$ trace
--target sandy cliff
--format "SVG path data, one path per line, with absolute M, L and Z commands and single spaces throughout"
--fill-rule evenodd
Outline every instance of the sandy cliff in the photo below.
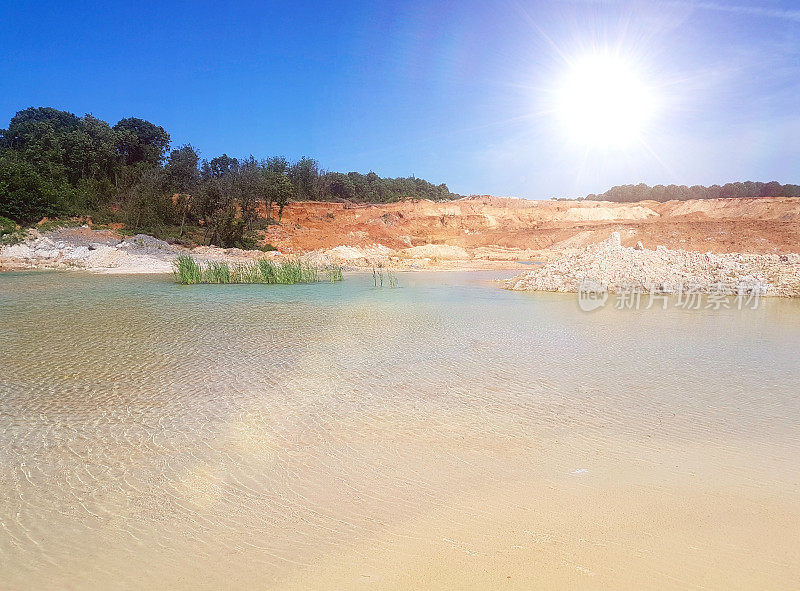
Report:
M 624 246 L 632 246 L 641 241 L 645 247 L 653 249 L 658 245 L 676 249 L 721 252 L 781 253 L 800 252 L 800 198 L 730 199 L 632 203 L 533 201 L 509 198 L 477 197 L 448 202 L 414 201 L 381 205 L 350 206 L 339 203 L 304 202 L 290 205 L 284 213 L 283 223 L 268 230 L 266 240 L 282 250 L 302 252 L 344 245 L 359 247 L 380 244 L 397 251 L 429 244 L 439 244 L 464 248 L 473 259 L 493 259 L 526 260 L 536 256 L 531 251 L 579 248 L 606 240 L 612 231 L 619 231 Z

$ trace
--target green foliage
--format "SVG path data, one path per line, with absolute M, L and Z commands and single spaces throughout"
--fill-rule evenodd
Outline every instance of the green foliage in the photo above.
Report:
M 319 183 L 320 171 L 318 162 L 311 158 L 303 156 L 298 162 L 291 165 L 288 170 L 288 176 L 295 190 L 294 198 L 301 200 L 311 200 L 320 198 L 319 191 Z
M 41 174 L 55 180 L 63 180 L 74 186 L 82 179 L 104 180 L 112 177 L 116 163 L 115 135 L 108 124 L 88 114 L 81 118 L 71 113 L 50 108 L 29 108 L 16 114 L 12 119 L 3 139 L 4 147 L 20 155 L 25 161 L 35 166 Z
M 118 122 L 113 128 L 116 138 L 116 150 L 124 165 L 128 166 L 140 164 L 147 166 L 157 166 L 161 164 L 170 143 L 170 136 L 163 128 L 152 123 L 138 118 L 125 118 Z
M 262 259 L 256 262 L 231 265 L 224 261 L 210 261 L 202 265 L 189 255 L 180 255 L 174 263 L 174 277 L 177 282 L 188 285 L 203 283 L 212 284 L 229 284 L 233 283 L 244 284 L 260 283 L 267 284 L 289 284 L 312 283 L 319 281 L 319 268 L 302 262 L 298 259 L 280 263 Z M 330 282 L 343 280 L 341 267 L 331 267 L 326 269 Z
M 231 283 L 232 273 L 227 263 L 223 261 L 221 262 L 208 262 L 203 272 L 203 283 L 222 284 Z
M 249 284 L 256 283 L 264 283 L 262 275 L 258 263 L 247 263 L 243 264 L 238 264 L 233 266 L 230 273 L 231 283 Z
M 164 168 L 165 178 L 165 182 L 167 189 L 176 193 L 185 194 L 191 194 L 196 191 L 200 182 L 200 173 L 198 169 L 199 158 L 197 153 L 191 145 L 185 145 L 172 151 Z
M 31 224 L 46 216 L 57 215 L 65 210 L 65 204 L 74 195 L 74 190 L 65 182 L 43 173 L 33 164 L 14 151 L 9 150 L 0 154 L 0 215 L 24 224 Z
M 318 270 L 316 267 L 303 263 L 298 259 L 281 263 L 276 263 L 263 259 L 259 263 L 262 275 L 265 283 L 291 284 L 302 283 L 312 283 L 318 281 Z
M 324 200 L 339 200 L 359 202 L 379 203 L 392 202 L 410 198 L 423 198 L 433 200 L 446 200 L 461 197 L 451 193 L 445 184 L 435 185 L 427 181 L 413 177 L 401 178 L 383 178 L 372 172 L 364 175 L 354 171 L 346 174 L 330 172 L 322 175 L 319 182 L 320 188 L 317 198 Z
M 189 255 L 180 255 L 174 263 L 174 274 L 175 278 L 179 283 L 189 285 L 203 283 L 203 272 L 201 266 L 196 262 L 194 258 Z
M 343 274 L 341 266 L 332 266 L 327 269 L 328 278 L 331 283 L 337 282 L 343 280 Z
M 600 195 L 591 194 L 585 197 L 586 200 L 597 200 L 617 202 L 632 202 L 650 200 L 661 202 L 677 200 L 727 198 L 775 197 L 800 197 L 800 185 L 787 184 L 783 185 L 776 181 L 766 183 L 760 182 L 747 181 L 708 186 L 694 185 L 690 187 L 683 185 L 658 185 L 651 187 L 645 184 L 615 186 Z
M 5 217 L 0 216 L 0 245 L 11 245 L 20 243 L 24 238 L 24 232 L 19 228 L 15 222 Z
M 265 175 L 265 190 L 264 194 L 266 199 L 267 218 L 271 218 L 271 211 L 273 202 L 279 206 L 279 219 L 281 219 L 284 208 L 294 194 L 295 190 L 291 182 L 287 176 L 282 173 L 268 170 Z
M 258 263 L 261 276 L 264 283 L 271 284 L 278 283 L 277 278 L 277 265 L 266 259 L 261 259 Z
M 8 233 L 16 230 L 17 226 L 15 222 L 8 218 L 0 216 L 0 232 Z
M 196 150 L 188 144 L 168 152 L 171 136 L 160 126 L 139 118 L 124 118 L 113 126 L 89 114 L 80 116 L 49 107 L 32 107 L 18 112 L 11 120 L 7 130 L 0 130 L 0 214 L 22 224 L 31 224 L 46 216 L 91 216 L 95 222 L 122 223 L 131 233 L 145 233 L 182 242 L 213 244 L 224 247 L 257 248 L 261 229 L 282 219 L 283 210 L 291 200 L 330 200 L 360 202 L 387 202 L 407 198 L 454 199 L 445 185 L 435 185 L 414 177 L 389 179 L 374 174 L 324 172 L 316 161 L 306 156 L 293 163 L 280 155 L 259 161 L 252 156 L 242 161 L 224 154 L 201 162 Z

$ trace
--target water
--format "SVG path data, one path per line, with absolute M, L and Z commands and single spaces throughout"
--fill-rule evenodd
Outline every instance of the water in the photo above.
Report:
M 371 276 L 348 276 L 343 283 L 305 286 L 177 286 L 164 276 L 118 277 L 41 272 L 0 274 L 0 579 L 3 589 L 272 588 L 626 588 L 793 589 L 800 580 L 800 301 L 767 300 L 759 310 L 579 310 L 574 295 L 509 293 L 488 282 L 496 273 L 400 273 L 400 289 L 374 289 Z

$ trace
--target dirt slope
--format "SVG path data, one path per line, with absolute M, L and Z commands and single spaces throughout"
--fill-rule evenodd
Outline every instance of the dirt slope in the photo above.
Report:
M 534 201 L 508 198 L 472 197 L 450 202 L 411 201 L 381 205 L 353 205 L 338 203 L 304 202 L 291 204 L 285 211 L 281 225 L 269 227 L 265 239 L 283 251 L 304 252 L 343 245 L 360 246 L 379 244 L 397 250 L 430 244 L 460 247 L 476 258 L 517 259 L 520 250 L 559 250 L 579 248 L 606 240 L 612 231 L 619 231 L 624 246 L 633 246 L 640 240 L 646 248 L 653 249 L 659 244 L 672 249 L 720 252 L 781 253 L 800 252 L 800 198 L 766 198 L 627 203 Z

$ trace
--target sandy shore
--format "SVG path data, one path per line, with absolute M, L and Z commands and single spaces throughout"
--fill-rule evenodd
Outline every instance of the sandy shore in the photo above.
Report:
M 265 258 L 281 261 L 297 257 L 318 266 L 339 265 L 348 270 L 381 267 L 399 270 L 519 270 L 527 268 L 532 260 L 544 261 L 553 254 L 542 251 L 526 251 L 484 248 L 481 252 L 471 253 L 460 247 L 443 245 L 426 245 L 397 250 L 378 244 L 363 246 L 342 245 L 331 248 L 322 248 L 308 252 L 245 250 L 234 248 L 226 249 L 213 246 L 201 246 L 190 249 L 168 243 L 146 235 L 138 235 L 126 238 L 111 230 L 94 230 L 88 227 L 59 229 L 42 234 L 34 230 L 29 232 L 27 239 L 20 244 L 0 248 L 0 270 L 52 269 L 81 270 L 98 273 L 129 274 L 172 272 L 174 260 L 182 254 L 189 254 L 201 261 L 225 261 L 235 264 Z
M 522 272 L 503 284 L 507 289 L 523 291 L 549 291 L 572 292 L 585 291 L 588 284 L 612 292 L 634 288 L 662 292 L 734 293 L 756 290 L 762 295 L 800 297 L 800 254 L 778 254 L 706 253 L 657 247 L 653 249 L 623 246 L 619 232 L 598 244 L 563 251 L 504 249 L 500 247 L 468 250 L 458 246 L 428 244 L 396 250 L 381 244 L 362 246 L 342 245 L 299 253 L 290 252 L 231 249 L 203 246 L 190 249 L 170 244 L 146 235 L 123 237 L 113 231 L 82 227 L 56 230 L 42 234 L 32 230 L 24 243 L 0 249 L 0 270 L 67 269 L 116 274 L 171 273 L 176 258 L 182 254 L 190 254 L 200 261 L 225 261 L 233 264 L 249 262 L 263 258 L 280 261 L 296 257 L 320 267 L 336 265 L 348 270 L 369 269 L 378 267 L 402 270 L 517 270 Z

